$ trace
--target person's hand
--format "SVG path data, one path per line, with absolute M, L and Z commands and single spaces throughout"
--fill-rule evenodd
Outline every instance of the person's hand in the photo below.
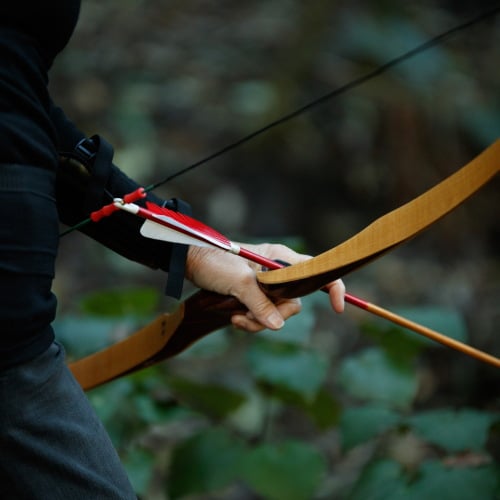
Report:
M 260 266 L 223 250 L 190 246 L 188 252 L 186 267 L 186 277 L 198 287 L 225 295 L 230 295 L 236 298 L 249 309 L 246 314 L 235 314 L 232 318 L 232 323 L 235 327 L 252 332 L 257 332 L 265 328 L 277 330 L 283 326 L 286 319 L 300 312 L 301 306 L 300 299 L 287 299 L 275 304 L 262 292 L 256 279 L 256 272 L 260 271 Z M 293 264 L 309 259 L 310 257 L 295 252 L 284 245 L 274 244 L 262 244 L 256 245 L 244 244 L 245 248 L 271 259 L 277 259 Z M 340 279 L 325 286 L 329 291 L 330 302 L 333 310 L 339 313 L 343 311 L 344 305 L 345 286 Z

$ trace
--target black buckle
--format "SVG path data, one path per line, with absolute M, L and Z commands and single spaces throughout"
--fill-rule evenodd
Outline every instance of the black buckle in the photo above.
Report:
M 91 167 L 97 152 L 97 148 L 95 142 L 90 138 L 84 138 L 78 142 L 74 149 L 73 153 L 75 158 L 86 166 Z

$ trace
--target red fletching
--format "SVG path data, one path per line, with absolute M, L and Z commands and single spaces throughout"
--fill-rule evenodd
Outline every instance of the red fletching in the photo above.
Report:
M 226 237 L 212 228 L 193 218 L 170 209 L 162 207 L 150 202 L 146 202 L 147 210 L 153 214 L 153 217 L 147 217 L 148 219 L 192 237 L 201 241 L 205 241 L 221 248 L 228 250 L 232 248 L 232 242 Z

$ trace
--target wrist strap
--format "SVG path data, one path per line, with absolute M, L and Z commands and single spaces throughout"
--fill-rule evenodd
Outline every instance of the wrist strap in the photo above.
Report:
M 184 281 L 186 260 L 188 248 L 188 245 L 180 244 L 177 243 L 172 245 L 169 264 L 169 269 L 165 291 L 165 295 L 178 299 L 181 297 Z M 169 208 L 186 215 L 191 215 L 191 206 L 182 200 L 174 198 L 165 202 L 163 206 Z

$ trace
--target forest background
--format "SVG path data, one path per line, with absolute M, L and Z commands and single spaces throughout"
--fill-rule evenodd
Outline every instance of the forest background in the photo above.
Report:
M 499 498 L 500 422 L 500 372 L 461 354 L 433 344 L 348 306 L 343 316 L 329 312 L 323 297 L 312 295 L 303 299 L 303 314 L 289 321 L 283 333 L 249 336 L 229 329 L 213 334 L 176 359 L 88 393 L 108 429 L 141 498 L 282 499 Z M 84 0 L 77 32 L 52 71 L 50 86 L 54 99 L 86 134 L 99 133 L 115 146 L 115 163 L 144 186 L 161 179 L 379 66 L 419 44 L 491 7 L 490 2 L 442 2 L 253 0 L 242 2 L 198 0 Z M 313 255 L 337 245 L 383 214 L 407 202 L 461 167 L 500 136 L 500 16 L 493 17 L 456 34 L 444 42 L 354 89 L 172 181 L 156 191 L 161 197 L 180 197 L 190 202 L 195 216 L 236 240 L 282 242 Z M 450 215 L 410 242 L 344 279 L 348 291 L 500 356 L 500 276 L 497 178 Z M 123 259 L 77 233 L 62 238 L 55 286 L 59 300 L 58 334 L 73 359 L 125 336 L 159 312 L 176 306 L 161 294 L 166 276 Z

